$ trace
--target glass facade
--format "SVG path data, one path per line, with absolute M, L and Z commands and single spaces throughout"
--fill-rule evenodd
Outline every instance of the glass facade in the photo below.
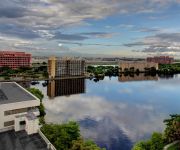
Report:
M 83 60 L 57 60 L 56 65 L 56 77 L 61 77 L 76 76 L 84 76 L 85 74 L 85 61 Z

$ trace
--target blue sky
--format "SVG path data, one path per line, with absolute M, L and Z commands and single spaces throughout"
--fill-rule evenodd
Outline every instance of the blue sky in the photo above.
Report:
M 0 50 L 13 50 L 26 51 L 36 55 L 44 56 L 51 55 L 55 55 L 62 56 L 66 55 L 75 56 L 109 56 L 144 57 L 156 55 L 170 55 L 179 58 L 180 54 L 180 0 L 140 0 L 136 1 L 132 0 L 51 0 L 4 0 L 0 2 Z

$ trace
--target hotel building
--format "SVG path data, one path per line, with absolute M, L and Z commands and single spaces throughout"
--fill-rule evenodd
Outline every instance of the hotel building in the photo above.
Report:
M 129 62 L 124 61 L 122 62 L 120 62 L 119 65 L 119 72 L 134 71 L 145 72 L 147 68 L 148 69 L 155 68 L 157 71 L 158 69 L 158 63 L 151 62 L 137 61 L 127 61 Z
M 40 100 L 38 99 L 22 87 L 16 83 L 14 82 L 4 82 L 0 83 L 0 132 L 6 132 L 4 131 L 14 130 L 15 132 L 19 131 L 24 130 L 26 131 L 28 135 L 33 134 L 38 132 L 39 126 L 39 122 L 37 116 L 39 115 L 39 111 L 37 107 L 40 105 Z
M 0 51 L 0 67 L 4 67 L 6 66 L 11 68 L 14 69 L 21 67 L 30 67 L 31 63 L 31 54 L 29 54 L 22 52 L 6 51 Z
M 84 60 L 76 59 L 71 59 L 65 58 L 61 59 L 57 59 L 54 57 L 50 57 L 48 61 L 48 70 L 49 76 L 50 78 L 61 77 L 67 77 L 80 76 L 84 76 L 85 74 L 85 62 Z
M 147 57 L 146 61 L 147 59 L 147 62 L 152 62 L 160 64 L 172 64 L 174 62 L 174 58 L 173 57 L 165 56 L 157 56 L 153 57 Z

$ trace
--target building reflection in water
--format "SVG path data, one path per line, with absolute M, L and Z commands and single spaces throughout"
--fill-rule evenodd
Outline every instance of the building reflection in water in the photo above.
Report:
M 124 74 L 121 74 L 118 78 L 119 82 L 133 81 L 137 81 L 150 80 L 156 80 L 157 82 L 158 78 L 158 75 L 149 75 L 142 73 L 138 74 L 126 74 L 128 75 Z
M 47 88 L 47 95 L 51 98 L 53 98 L 57 96 L 68 96 L 74 94 L 86 93 L 85 92 L 85 79 L 84 77 L 82 78 L 73 78 L 65 79 L 53 80 L 49 81 Z

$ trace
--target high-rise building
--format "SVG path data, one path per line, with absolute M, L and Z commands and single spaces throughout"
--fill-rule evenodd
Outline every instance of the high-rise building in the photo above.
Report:
M 49 76 L 50 78 L 61 77 L 67 77 L 80 76 L 84 76 L 85 74 L 85 61 L 80 59 L 73 59 L 69 58 L 57 59 L 54 57 L 50 57 L 48 61 L 48 70 Z
M 28 54 L 24 52 L 20 52 L 6 51 L 0 51 L 0 67 L 9 67 L 13 69 L 21 67 L 30 67 L 31 63 L 31 54 Z
M 147 59 L 147 62 L 152 62 L 160 64 L 169 64 L 173 63 L 174 59 L 173 57 L 165 56 L 157 56 L 153 57 L 147 57 L 146 61 Z

